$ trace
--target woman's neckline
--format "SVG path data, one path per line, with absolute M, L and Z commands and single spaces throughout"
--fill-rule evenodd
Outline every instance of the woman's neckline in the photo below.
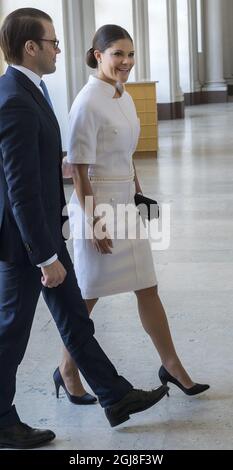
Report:
M 121 99 L 124 94 L 124 86 L 119 82 L 116 83 L 116 87 L 113 85 L 101 79 L 95 75 L 90 75 L 89 80 L 90 82 L 102 87 L 102 88 L 111 98 L 115 100 L 117 99 Z M 116 91 L 118 91 L 119 95 L 120 96 L 115 97 Z

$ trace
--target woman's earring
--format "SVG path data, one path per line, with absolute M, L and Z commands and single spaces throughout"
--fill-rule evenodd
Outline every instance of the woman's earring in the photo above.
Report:
M 101 64 L 103 62 L 100 60 L 99 59 L 98 64 Z

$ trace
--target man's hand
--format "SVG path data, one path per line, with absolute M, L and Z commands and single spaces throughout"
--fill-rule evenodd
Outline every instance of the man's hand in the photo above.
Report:
M 49 265 L 41 268 L 42 274 L 41 281 L 44 287 L 51 288 L 57 287 L 58 286 L 64 282 L 67 273 L 65 269 L 58 259 L 56 261 Z

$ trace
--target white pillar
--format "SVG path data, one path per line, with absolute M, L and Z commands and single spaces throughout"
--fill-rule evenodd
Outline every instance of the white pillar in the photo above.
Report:
M 0 75 L 2 75 L 4 71 L 4 61 L 2 52 L 0 49 Z M 0 1 L 0 28 L 2 24 L 4 17 L 3 19 L 2 4 L 1 0 Z
M 199 70 L 198 49 L 198 45 L 197 22 L 197 9 L 196 0 L 188 0 L 188 11 L 189 33 L 189 51 L 190 73 L 190 92 L 200 92 L 201 86 L 199 79 Z
M 223 18 L 223 58 L 224 70 L 223 75 L 226 81 L 229 85 L 233 85 L 233 29 L 232 24 L 233 26 L 233 4 L 232 0 L 222 0 Z
M 5 65 L 3 55 L 1 50 L 0 53 L 0 77 L 4 72 Z
M 85 62 L 85 56 L 87 51 L 92 45 L 92 41 L 95 31 L 95 19 L 94 0 L 62 0 L 64 29 L 66 62 L 68 95 L 68 103 L 70 107 L 74 99 L 77 94 L 87 81 L 90 71 Z
M 205 31 L 205 60 L 206 66 L 205 73 L 206 81 L 203 90 L 206 91 L 226 91 L 226 83 L 223 74 L 223 36 L 222 13 L 222 0 L 205 0 L 203 4 L 204 9 Z
M 184 98 L 180 85 L 179 68 L 178 43 L 177 20 L 177 4 L 176 0 L 167 0 L 167 12 L 168 34 L 168 56 L 170 76 L 170 96 L 171 102 L 183 102 Z
M 150 66 L 149 43 L 149 32 L 148 9 L 148 0 L 132 0 L 133 17 L 134 39 L 135 49 L 136 53 L 135 74 L 136 81 L 150 79 Z

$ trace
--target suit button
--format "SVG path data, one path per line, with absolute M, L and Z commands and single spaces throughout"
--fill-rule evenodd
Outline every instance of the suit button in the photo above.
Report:
M 118 130 L 116 129 L 114 129 L 114 133 L 117 134 L 118 132 Z
M 30 253 L 32 253 L 32 250 L 29 244 L 27 243 L 25 243 L 25 246 L 26 250 Z

